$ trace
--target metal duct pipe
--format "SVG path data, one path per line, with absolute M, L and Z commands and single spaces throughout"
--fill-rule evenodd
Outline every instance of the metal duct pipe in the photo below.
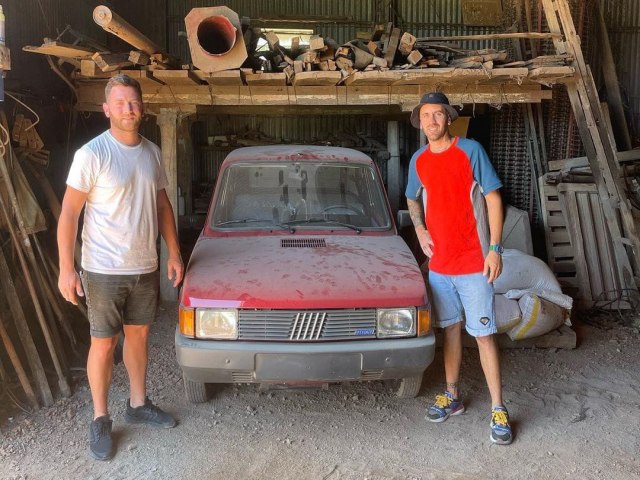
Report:
M 93 12 L 93 20 L 106 31 L 113 34 L 134 47 L 150 55 L 161 52 L 161 48 L 107 7 L 103 5 L 98 5 Z
M 203 8 L 193 8 L 185 18 L 185 24 L 193 65 L 199 69 L 209 73 L 223 70 L 239 68 L 248 57 L 238 14 L 227 7 L 205 7 Z
M 234 47 L 236 40 L 236 29 L 226 17 L 222 16 L 213 16 L 205 19 L 199 24 L 197 31 L 197 36 L 198 42 L 202 48 L 206 52 L 211 55 L 223 55 L 228 53 Z

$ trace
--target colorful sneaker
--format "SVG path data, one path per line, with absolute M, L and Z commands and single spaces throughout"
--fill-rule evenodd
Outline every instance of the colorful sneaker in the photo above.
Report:
M 454 399 L 450 392 L 446 391 L 444 395 L 437 395 L 435 403 L 427 410 L 426 420 L 437 423 L 443 422 L 448 419 L 448 417 L 462 414 L 466 411 L 461 399 Z
M 94 459 L 103 461 L 112 459 L 114 452 L 113 444 L 111 435 L 112 423 L 109 416 L 105 415 L 97 418 L 91 422 L 89 436 L 89 453 Z
M 153 404 L 147 396 L 145 404 L 139 407 L 131 407 L 130 402 L 127 401 L 125 420 L 128 423 L 141 423 L 163 428 L 172 428 L 176 425 L 176 421 L 172 416 Z
M 512 431 L 509 422 L 509 415 L 507 409 L 501 406 L 493 407 L 492 412 L 492 417 L 490 425 L 491 431 L 490 439 L 494 443 L 502 445 L 509 445 L 512 441 Z

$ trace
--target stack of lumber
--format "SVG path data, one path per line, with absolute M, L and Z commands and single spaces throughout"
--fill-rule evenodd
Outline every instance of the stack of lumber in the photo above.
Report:
M 78 358 L 78 344 L 70 318 L 69 307 L 57 290 L 58 267 L 46 242 L 52 238 L 47 229 L 54 230 L 62 207 L 44 173 L 49 161 L 49 153 L 35 127 L 39 120 L 32 121 L 23 114 L 16 114 L 11 127 L 4 112 L 0 108 L 0 128 L 7 142 L 0 144 L 0 385 L 19 406 L 26 402 L 30 410 L 52 405 L 55 396 L 71 396 L 70 360 Z M 86 321 L 86 310 L 80 306 L 81 315 Z M 39 199 L 46 204 L 41 207 Z
M 76 80 L 85 80 L 93 78 L 107 78 L 117 71 L 137 70 L 136 78 L 150 78 L 159 85 L 167 84 L 174 85 L 333 85 L 352 82 L 354 75 L 372 71 L 376 73 L 401 70 L 423 71 L 427 69 L 456 70 L 480 69 L 490 77 L 493 70 L 508 67 L 520 68 L 518 75 L 527 76 L 532 69 L 540 77 L 554 67 L 567 65 L 566 56 L 547 56 L 519 62 L 512 61 L 505 50 L 487 49 L 469 50 L 450 42 L 460 40 L 471 39 L 479 36 L 418 38 L 409 32 L 403 31 L 392 23 L 375 25 L 371 32 L 359 32 L 356 39 L 340 45 L 332 38 L 316 34 L 309 37 L 293 37 L 285 46 L 276 32 L 252 26 L 249 18 L 242 17 L 241 24 L 242 34 L 248 57 L 241 67 L 209 73 L 195 68 L 193 64 L 185 64 L 153 45 L 145 50 L 138 45 L 153 44 L 132 26 L 127 24 L 129 33 L 135 33 L 135 38 L 146 40 L 140 43 L 107 29 L 132 45 L 132 50 L 112 53 L 99 45 L 85 43 L 81 40 L 64 44 L 60 38 L 53 40 L 46 39 L 43 45 L 37 47 L 25 46 L 24 51 L 56 56 L 74 67 L 70 77 Z M 494 39 L 537 34 L 494 34 L 479 37 Z

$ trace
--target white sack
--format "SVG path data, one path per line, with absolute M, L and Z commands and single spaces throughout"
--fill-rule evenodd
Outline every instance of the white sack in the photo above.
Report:
M 543 299 L 534 294 L 527 293 L 521 297 L 518 301 L 522 315 L 521 322 L 507 333 L 512 340 L 519 340 L 539 336 L 547 333 L 561 326 L 565 321 L 568 322 L 568 312 L 561 307 L 553 303 Z
M 498 333 L 505 333 L 520 323 L 521 319 L 521 311 L 518 302 L 507 298 L 502 295 L 497 294 L 494 298 L 495 317 Z
M 533 293 L 542 298 L 568 309 L 572 308 L 572 298 L 564 294 L 555 276 L 547 264 L 538 258 L 514 249 L 505 249 L 502 257 L 503 263 L 503 270 L 500 276 L 494 282 L 495 293 L 504 294 L 507 298 L 518 299 L 527 293 Z

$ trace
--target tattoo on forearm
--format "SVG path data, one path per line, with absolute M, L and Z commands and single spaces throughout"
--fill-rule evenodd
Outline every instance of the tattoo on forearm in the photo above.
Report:
M 424 218 L 424 214 L 420 204 L 416 201 L 408 201 L 407 203 L 410 217 L 415 227 L 421 226 L 425 226 Z

